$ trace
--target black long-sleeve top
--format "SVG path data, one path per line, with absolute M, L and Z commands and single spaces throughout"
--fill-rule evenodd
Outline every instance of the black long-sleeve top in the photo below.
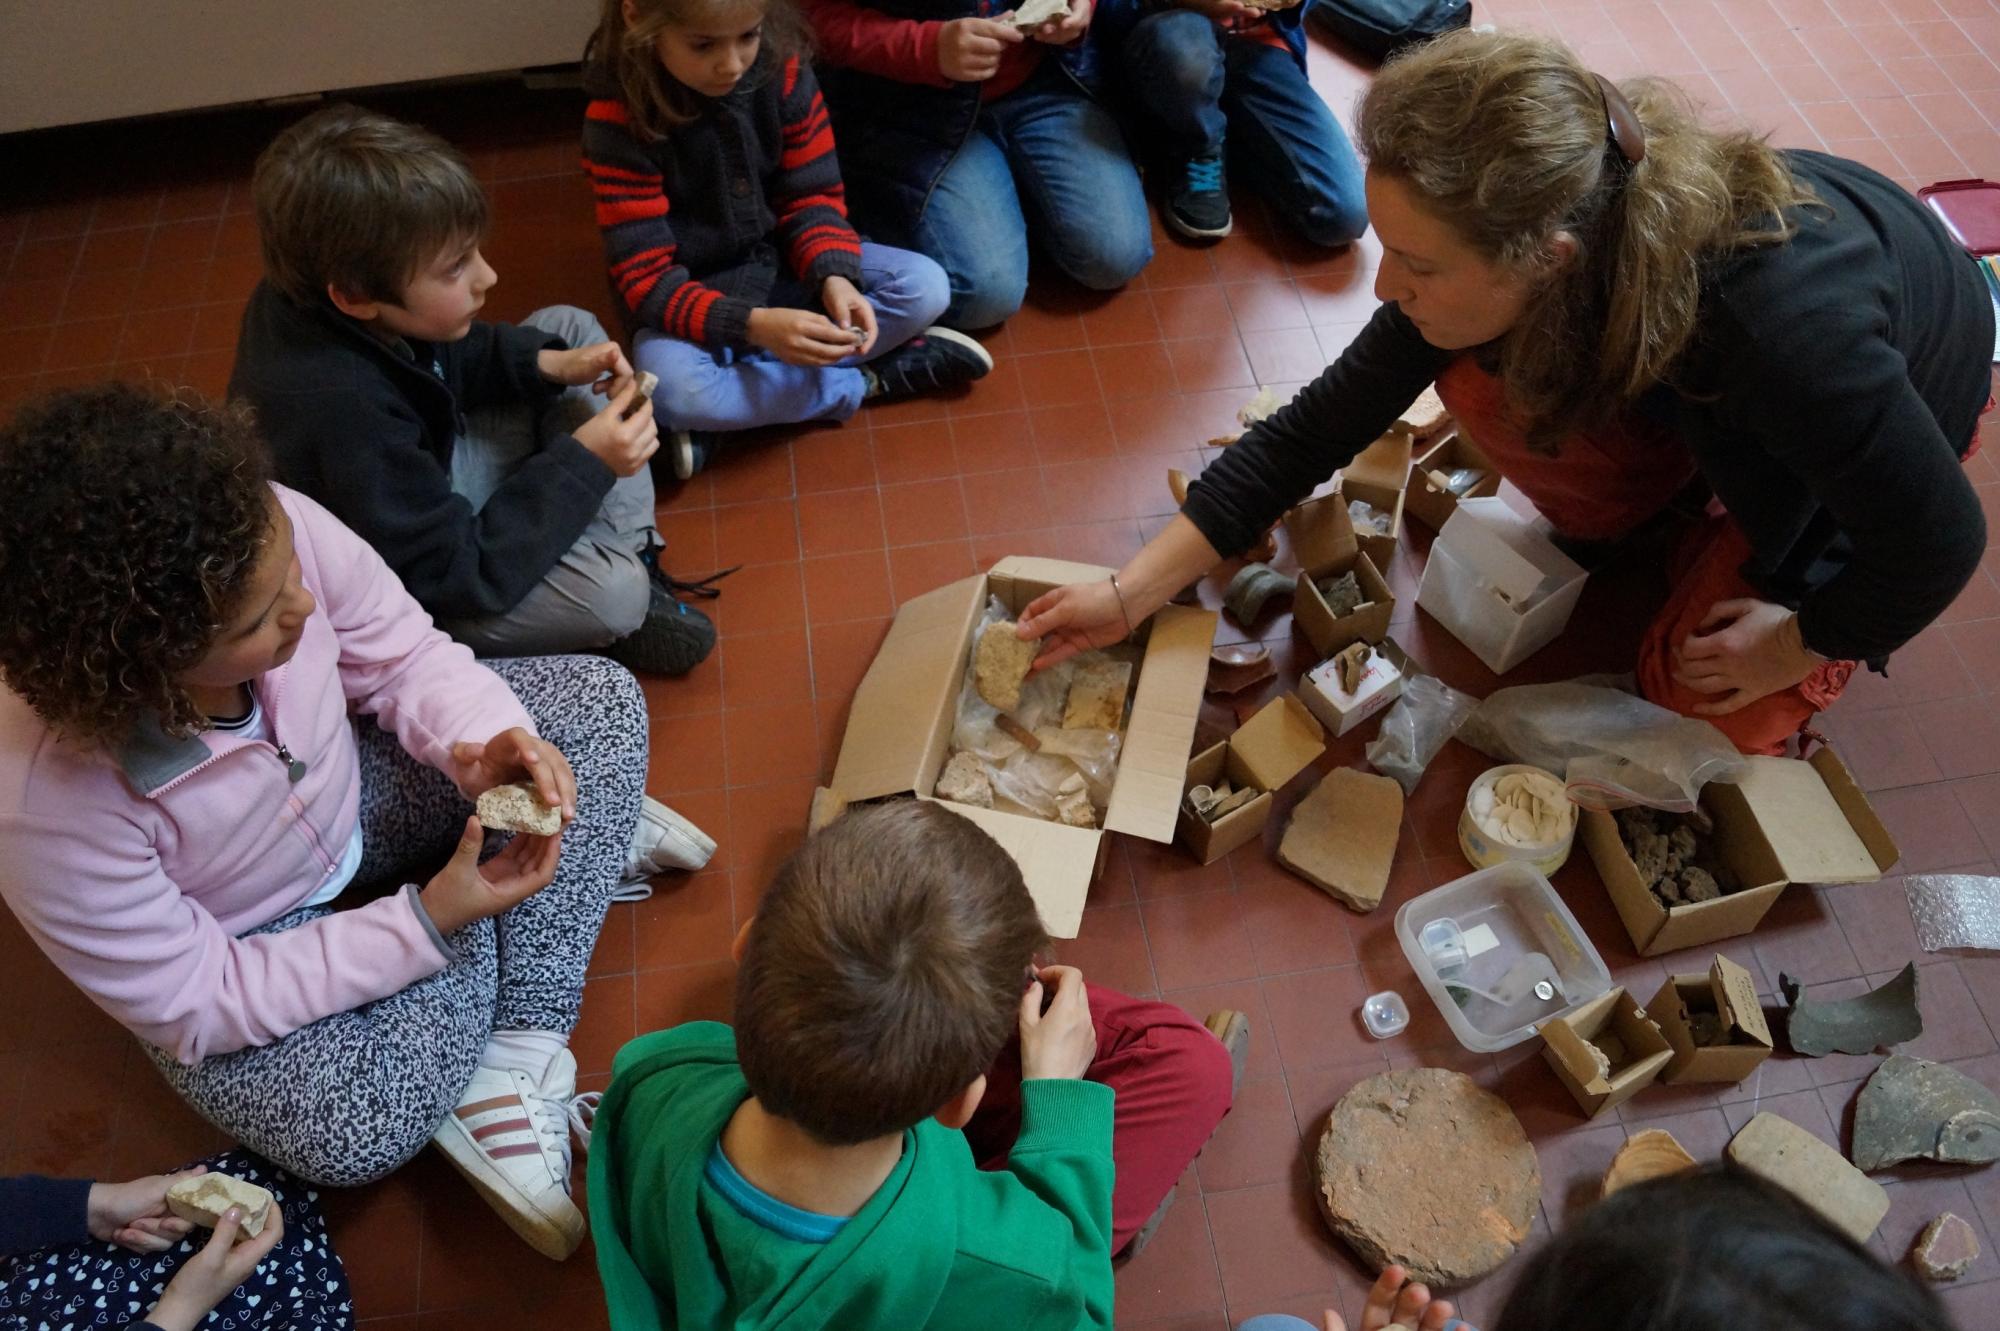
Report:
M 1986 542 L 1983 510 L 1960 462 L 1991 391 L 1993 307 L 1979 270 L 1922 205 L 1895 183 L 1857 163 L 1819 153 L 1790 150 L 1786 161 L 1826 206 L 1796 209 L 1797 234 L 1783 244 L 1734 253 L 1714 264 L 1706 279 L 1697 339 L 1669 385 L 1645 393 L 1634 409 L 1682 438 L 1714 491 L 1745 531 L 1754 553 L 1743 574 L 1764 597 L 1797 610 L 1805 644 L 1827 657 L 1881 662 L 1949 607 L 1978 566 Z M 1281 411 L 1254 427 L 1193 484 L 1183 510 L 1218 551 L 1229 556 L 1247 548 L 1286 510 L 1381 434 L 1457 353 L 1431 347 L 1394 304 L 1383 305 L 1345 353 Z

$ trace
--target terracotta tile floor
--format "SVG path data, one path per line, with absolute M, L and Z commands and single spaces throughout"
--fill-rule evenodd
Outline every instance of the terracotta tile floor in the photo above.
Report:
M 1163 472 L 1202 466 L 1204 446 L 1260 381 L 1286 390 L 1339 351 L 1372 309 L 1373 237 L 1342 254 L 1312 253 L 1245 205 L 1235 237 L 1208 250 L 1168 242 L 1134 287 L 1107 300 L 1048 283 L 991 343 L 1001 368 L 967 396 L 873 409 L 844 426 L 778 433 L 661 501 L 671 566 L 685 572 L 744 562 L 719 604 L 722 646 L 688 681 L 648 684 L 656 737 L 651 785 L 722 842 L 713 868 L 610 916 L 575 1042 L 589 1086 L 603 1084 L 615 1048 L 637 1032 L 727 1011 L 730 938 L 775 862 L 796 843 L 812 785 L 830 767 L 849 699 L 898 601 L 1017 552 L 1119 562 L 1171 512 Z M 1389 983 L 1414 992 L 1390 929 L 1399 902 L 1465 871 L 1451 838 L 1456 799 L 1479 760 L 1454 745 L 1411 803 L 1390 899 L 1372 916 L 1353 916 L 1276 867 L 1257 845 L 1205 870 L 1166 847 L 1122 842 L 1067 955 L 1100 980 L 1204 1010 L 1227 1003 L 1252 1014 L 1256 1045 L 1241 1103 L 1194 1171 L 1157 1243 L 1119 1275 L 1121 1325 L 1210 1331 L 1258 1310 L 1356 1309 L 1363 1277 L 1314 1214 L 1304 1163 L 1322 1117 L 1348 1085 L 1386 1066 L 1431 1062 L 1464 1069 L 1513 1102 L 1543 1152 L 1543 1236 L 1581 1205 L 1628 1126 L 1660 1124 L 1711 1150 L 1760 1107 L 1835 1140 L 1871 1059 L 1773 1060 L 1741 1087 L 1652 1090 L 1598 1123 L 1585 1123 L 1532 1049 L 1468 1057 L 1425 1012 L 1409 1037 L 1378 1046 L 1358 1031 L 1358 998 Z M 0 407 L 41 388 L 144 373 L 218 392 L 225 383 L 240 303 L 259 272 L 246 186 L 248 164 L 281 115 L 235 113 L 0 142 Z M 1906 183 L 2000 171 L 2000 2 L 1986 0 L 1480 0 L 1480 17 L 1565 33 L 1604 73 L 1673 75 L 1710 106 L 1796 143 L 1857 156 Z M 1990 563 L 1949 615 L 1898 657 L 1893 677 L 1858 679 L 1828 729 L 1902 843 L 1905 869 L 1995 871 L 2000 835 L 2000 563 Z M 130 1176 L 218 1146 L 216 1135 L 175 1102 L 125 1036 L 56 975 L 10 921 L 0 926 L 0 1045 L 16 1075 L 0 1083 L 0 1167 Z M 590 1326 L 604 1321 L 589 1253 L 560 1268 L 527 1256 L 446 1169 L 426 1157 L 382 1185 L 326 1199 L 366 1317 L 383 1328 Z M 474 89 L 386 100 L 467 145 L 494 198 L 495 315 L 509 318 L 562 299 L 610 313 L 585 189 L 575 164 L 576 104 L 569 94 Z M 1824 982 L 1880 978 L 1917 954 L 1895 880 L 1878 885 L 1789 892 L 1760 931 L 1723 947 L 1773 992 L 1781 966 Z M 1986 1255 L 1968 1285 L 1946 1293 L 1965 1326 L 1996 1326 L 2000 1175 L 1905 1170 L 1889 1184 L 1896 1206 L 1875 1245 L 1897 1257 L 1918 1225 L 1946 1206 L 1987 1227 Z M 2000 961 L 1920 957 L 1930 1029 L 1914 1049 L 2000 1086 Z M 1657 586 L 1640 569 L 1594 579 L 1570 635 L 1519 672 L 1535 680 L 1624 665 Z M 1391 568 L 1398 642 L 1450 683 L 1483 693 L 1494 679 L 1409 603 L 1430 536 L 1416 526 Z M 1648 998 L 1667 969 L 1700 969 L 1709 954 L 1639 960 L 1581 856 L 1557 881 L 1620 980 Z M 1317 43 L 1312 70 L 1343 115 L 1366 74 Z M 1463 1295 L 1468 1316 L 1491 1323 L 1505 1275 Z M 1301 658 L 1282 619 L 1260 630 L 1294 667 Z M 1972 467 L 1983 490 L 2000 499 L 1991 450 Z M 1353 736 L 1326 763 L 1359 762 Z

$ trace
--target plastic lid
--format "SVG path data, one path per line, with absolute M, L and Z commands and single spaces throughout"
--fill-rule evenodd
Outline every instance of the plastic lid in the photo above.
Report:
M 1981 255 L 2000 253 L 2000 183 L 1976 179 L 1946 181 L 1924 187 L 1917 192 L 1924 202 L 1940 219 L 1955 241 L 1971 253 Z

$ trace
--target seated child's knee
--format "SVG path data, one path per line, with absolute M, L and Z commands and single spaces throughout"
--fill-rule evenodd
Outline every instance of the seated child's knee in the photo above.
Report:
M 948 283 L 953 295 L 947 307 L 947 323 L 959 328 L 986 328 L 1001 323 L 1019 310 L 1025 298 L 1026 274 L 995 264 L 959 274 L 956 281 Z
M 951 291 L 949 279 L 941 266 L 926 256 L 913 253 L 905 277 L 908 290 L 908 303 L 918 323 L 929 324 L 940 318 L 951 304 Z
M 521 322 L 525 325 L 561 337 L 572 349 L 611 340 L 600 321 L 590 311 L 571 305 L 552 305 L 534 311 Z
M 1139 22 L 1127 40 L 1128 59 L 1142 64 L 1142 73 L 1155 97 L 1180 102 L 1203 97 L 1223 57 L 1210 19 L 1195 11 L 1178 9 L 1153 15 Z
M 614 576 L 607 579 L 591 609 L 615 640 L 637 631 L 643 624 L 651 605 L 652 591 L 651 580 L 637 556 L 618 562 L 614 567 Z
M 1082 285 L 1093 290 L 1108 291 L 1123 287 L 1144 268 L 1154 254 L 1149 229 L 1142 220 L 1138 227 L 1122 226 L 1113 221 L 1089 235 L 1087 245 L 1063 264 L 1071 277 Z
M 1328 247 L 1339 247 L 1354 243 L 1367 229 L 1366 211 L 1359 203 L 1345 204 L 1331 199 L 1310 203 L 1297 217 L 1299 231 L 1313 244 Z

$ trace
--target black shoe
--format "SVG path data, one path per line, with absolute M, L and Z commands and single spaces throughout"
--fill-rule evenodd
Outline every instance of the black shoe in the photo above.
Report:
M 933 325 L 914 338 L 861 368 L 868 381 L 863 399 L 877 401 L 908 397 L 946 389 L 982 378 L 993 369 L 993 358 L 978 341 L 960 332 Z
M 1168 223 L 1184 236 L 1201 239 L 1225 237 L 1231 233 L 1233 223 L 1225 176 L 1223 153 L 1218 149 L 1191 159 L 1182 167 L 1166 201 L 1164 212 Z
M 720 450 L 722 436 L 712 431 L 676 430 L 664 443 L 661 452 L 669 455 L 674 477 L 681 481 L 686 481 L 706 468 Z
M 634 672 L 674 676 L 686 675 L 710 654 L 717 638 L 714 625 L 706 615 L 680 601 L 669 591 L 655 582 L 647 615 L 639 629 L 605 647 L 605 654 Z

